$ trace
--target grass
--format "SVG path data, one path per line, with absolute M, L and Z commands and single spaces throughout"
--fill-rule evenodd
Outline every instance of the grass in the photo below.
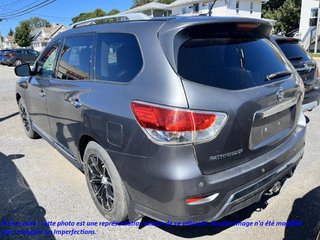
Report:
M 314 58 L 320 58 L 320 53 L 309 53 L 310 56 Z

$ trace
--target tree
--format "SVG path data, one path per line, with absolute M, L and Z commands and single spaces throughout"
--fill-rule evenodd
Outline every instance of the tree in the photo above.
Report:
M 144 5 L 145 4 L 152 2 L 154 0 L 133 0 L 133 4 L 131 8 L 133 8 Z M 169 4 L 175 1 L 173 0 L 159 0 L 158 2 L 160 3 Z
M 106 13 L 101 9 L 99 8 L 91 12 L 81 13 L 77 16 L 73 18 L 72 17 L 72 22 L 74 23 L 82 21 L 93 18 L 107 16 L 118 14 L 120 11 L 116 9 L 113 9 Z
M 51 24 L 45 19 L 44 19 L 37 17 L 33 17 L 27 20 L 28 21 L 31 28 L 33 30 L 37 28 L 46 27 L 51 27 Z
M 14 35 L 14 31 L 10 28 L 8 35 L 9 36 L 13 36 Z
M 107 13 L 105 14 L 109 16 L 114 15 L 120 13 L 120 11 L 116 9 L 113 9 L 111 10 Z
M 297 0 L 280 0 L 282 1 L 271 0 L 264 6 L 263 13 L 263 17 L 266 18 L 276 20 L 274 27 L 276 33 L 279 33 L 286 34 L 291 31 L 297 29 L 299 26 L 300 15 L 301 9 L 301 1 Z
M 262 9 L 263 15 L 266 11 L 271 10 L 269 11 L 274 11 L 281 7 L 283 4 L 285 0 L 269 0 L 269 1 L 262 5 Z
M 17 27 L 16 26 L 14 37 L 15 41 L 18 45 L 22 47 L 26 47 L 30 46 L 31 42 L 31 38 L 30 35 L 31 29 L 30 25 L 28 21 L 21 21 Z

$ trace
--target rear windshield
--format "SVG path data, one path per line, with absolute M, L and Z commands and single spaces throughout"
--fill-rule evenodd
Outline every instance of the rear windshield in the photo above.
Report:
M 191 39 L 182 44 L 178 52 L 178 73 L 184 78 L 191 81 L 209 86 L 232 90 L 239 90 L 266 84 L 271 83 L 267 78 L 271 74 L 291 71 L 279 53 L 269 40 L 264 38 L 254 38 L 250 36 L 229 34 L 224 34 L 208 39 Z M 271 81 L 281 80 L 282 78 L 271 79 Z
M 284 53 L 287 58 L 291 61 L 310 61 L 311 59 L 309 56 L 300 45 L 296 42 L 283 42 L 279 41 L 277 42 L 281 49 Z

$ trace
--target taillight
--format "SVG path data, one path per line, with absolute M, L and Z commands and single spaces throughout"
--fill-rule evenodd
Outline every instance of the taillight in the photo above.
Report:
M 137 121 L 144 131 L 146 132 L 150 139 L 159 144 L 182 144 L 209 141 L 213 139 L 218 135 L 226 121 L 227 117 L 226 113 L 208 112 L 200 112 L 187 110 L 176 108 L 171 108 L 150 104 L 133 101 L 131 104 L 131 109 Z
M 16 55 L 12 53 L 8 53 L 10 54 L 6 54 L 5 56 L 10 57 L 12 57 Z

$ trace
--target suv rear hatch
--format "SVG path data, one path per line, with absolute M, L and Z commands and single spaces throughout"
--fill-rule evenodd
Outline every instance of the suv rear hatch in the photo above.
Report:
M 315 84 L 317 80 L 317 68 L 316 63 L 306 52 L 299 44 L 299 40 L 292 38 L 275 38 L 275 40 L 287 58 L 292 64 L 296 69 L 303 81 L 306 86 L 306 94 L 310 90 L 309 87 Z
M 160 38 L 165 53 L 172 66 L 180 76 L 185 90 L 190 110 L 227 113 L 228 119 L 217 137 L 211 141 L 204 143 L 195 143 L 194 148 L 201 171 L 205 174 L 209 174 L 227 169 L 252 160 L 271 150 L 287 139 L 294 130 L 300 115 L 303 90 L 299 80 L 278 50 L 268 38 L 272 26 L 262 21 L 234 20 L 229 20 L 225 22 L 214 20 L 210 23 L 196 23 L 178 30 L 175 34 L 164 31 Z M 165 42 L 171 34 L 174 43 L 172 51 L 173 57 L 169 56 L 170 50 Z

